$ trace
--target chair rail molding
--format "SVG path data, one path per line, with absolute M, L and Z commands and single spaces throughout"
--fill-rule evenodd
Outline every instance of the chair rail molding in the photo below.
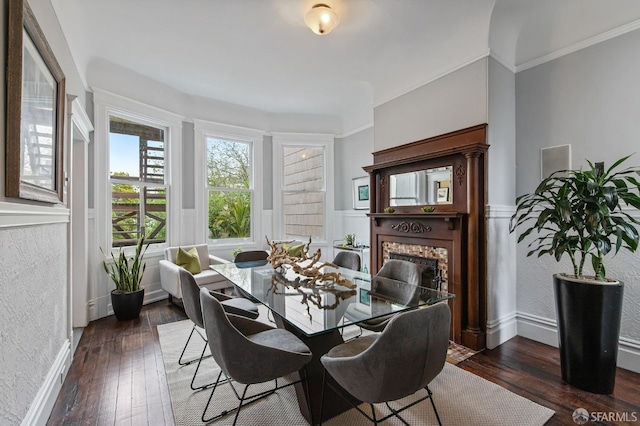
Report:
M 70 212 L 68 208 L 64 207 L 47 207 L 28 204 L 5 202 L 0 202 L 0 228 L 4 228 L 21 226 L 38 225 L 60 223 L 68 223 L 70 219 Z

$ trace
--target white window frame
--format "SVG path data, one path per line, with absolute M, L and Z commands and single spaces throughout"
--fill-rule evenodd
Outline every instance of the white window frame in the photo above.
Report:
M 331 134 L 305 133 L 272 133 L 273 149 L 274 180 L 273 195 L 274 239 L 285 239 L 284 214 L 284 167 L 283 160 L 284 146 L 297 146 L 324 149 L 325 197 L 325 202 L 323 214 L 324 218 L 324 235 L 320 237 L 313 237 L 312 242 L 319 245 L 327 245 L 331 237 L 331 230 L 334 226 L 334 151 L 335 135 Z
M 214 122 L 194 119 L 195 147 L 195 190 L 196 198 L 195 202 L 197 231 L 198 239 L 207 243 L 212 250 L 224 249 L 224 250 L 241 247 L 245 250 L 257 249 L 263 246 L 262 224 L 263 202 L 263 192 L 259 183 L 262 179 L 263 169 L 263 143 L 264 131 Z M 249 144 L 250 150 L 250 180 L 251 204 L 251 236 L 246 238 L 234 238 L 214 240 L 208 239 L 208 187 L 206 183 L 207 169 L 207 138 L 211 138 Z
M 165 177 L 167 218 L 166 241 L 162 243 L 151 244 L 147 251 L 148 255 L 161 251 L 170 246 L 179 237 L 181 198 L 181 165 L 182 125 L 183 117 L 149 105 L 98 89 L 94 89 L 95 120 L 94 180 L 95 194 L 96 238 L 100 247 L 109 248 L 115 252 L 120 248 L 112 248 L 111 209 L 112 204 L 110 171 L 109 116 L 117 116 L 127 118 L 143 124 L 166 129 L 165 160 Z M 134 252 L 135 246 L 123 248 L 125 252 Z

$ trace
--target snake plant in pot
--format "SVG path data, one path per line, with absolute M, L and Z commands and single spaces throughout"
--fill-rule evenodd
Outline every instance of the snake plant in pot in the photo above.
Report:
M 588 163 L 588 170 L 568 170 L 554 173 L 542 181 L 533 193 L 516 198 L 516 211 L 510 220 L 510 231 L 522 230 L 517 242 L 530 241 L 527 256 L 552 255 L 558 262 L 567 254 L 574 269 L 569 273 L 558 273 L 553 276 L 562 374 L 563 381 L 581 389 L 600 394 L 611 394 L 614 388 L 624 285 L 621 281 L 608 277 L 604 263 L 606 254 L 616 254 L 622 249 L 635 252 L 639 243 L 638 221 L 621 208 L 627 206 L 640 210 L 639 182 L 640 168 L 630 167 L 617 171 L 619 166 L 631 156 L 625 156 L 606 169 L 604 163 Z M 585 263 L 593 270 L 585 273 Z M 528 237 L 535 231 L 536 238 Z
M 127 257 L 123 249 L 120 249 L 117 258 L 111 251 L 110 258 L 105 255 L 103 263 L 105 271 L 114 283 L 116 288 L 111 293 L 111 298 L 113 310 L 115 315 L 118 320 L 128 320 L 138 318 L 144 299 L 144 289 L 140 285 L 146 266 L 142 261 L 149 244 L 144 245 L 144 237 L 141 237 L 137 242 L 135 251 L 133 257 Z

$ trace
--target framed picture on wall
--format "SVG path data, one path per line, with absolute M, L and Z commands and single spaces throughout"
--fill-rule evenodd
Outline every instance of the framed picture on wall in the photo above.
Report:
M 369 176 L 354 178 L 353 181 L 353 208 L 357 210 L 369 209 Z
M 63 130 L 65 99 L 65 77 L 37 21 L 26 0 L 9 1 L 9 22 L 7 60 L 6 166 L 5 194 L 9 197 L 27 199 L 50 203 L 60 203 L 63 199 Z

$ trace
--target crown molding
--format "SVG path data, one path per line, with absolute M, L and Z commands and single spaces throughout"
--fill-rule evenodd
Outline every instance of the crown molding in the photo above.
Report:
M 640 28 L 640 20 L 637 20 L 630 23 L 587 39 L 532 60 L 516 66 L 516 72 L 520 72 L 559 58 L 607 40 L 611 39 Z

